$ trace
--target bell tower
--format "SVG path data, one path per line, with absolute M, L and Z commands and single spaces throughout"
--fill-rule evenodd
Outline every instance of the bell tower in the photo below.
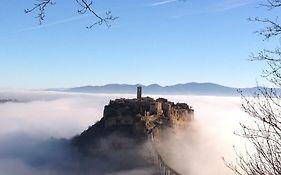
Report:
M 140 100 L 141 100 L 142 96 L 142 88 L 143 87 L 139 86 L 137 88 L 137 99 Z

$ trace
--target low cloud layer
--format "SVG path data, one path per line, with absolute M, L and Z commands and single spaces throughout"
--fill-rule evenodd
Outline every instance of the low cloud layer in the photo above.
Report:
M 223 97 L 201 96 L 164 96 L 174 102 L 184 102 L 192 105 L 195 110 L 195 121 L 191 123 L 187 129 L 176 133 L 172 132 L 168 132 L 165 140 L 160 146 L 162 155 L 167 162 L 180 173 L 184 175 L 192 174 L 193 175 L 230 175 L 234 173 L 226 167 L 222 158 L 224 158 L 229 161 L 235 161 L 235 156 L 233 148 L 234 144 L 238 148 L 244 148 L 246 141 L 232 133 L 240 130 L 239 122 L 247 122 L 249 118 L 240 108 L 241 104 L 241 99 L 238 97 Z M 156 98 L 159 96 L 153 96 Z
M 111 99 L 126 97 L 132 98 L 132 95 L 82 94 L 70 94 L 66 93 L 18 91 L 16 92 L 0 92 L 0 99 L 17 99 L 24 102 L 18 103 L 6 103 L 0 104 L 0 174 L 19 175 L 17 174 L 26 175 L 49 174 L 54 175 L 71 174 L 73 166 L 77 166 L 71 156 L 71 153 L 64 146 L 66 140 L 57 141 L 60 138 L 70 138 L 86 129 L 97 121 L 102 117 L 103 107 Z M 196 120 L 187 130 L 176 135 L 169 133 L 161 147 L 161 152 L 165 160 L 174 168 L 182 174 L 205 175 L 233 174 L 224 165 L 221 156 L 232 159 L 233 155 L 232 145 L 238 143 L 240 139 L 233 135 L 233 131 L 239 129 L 238 123 L 248 117 L 239 109 L 240 99 L 233 97 L 208 97 L 186 96 L 163 96 L 174 102 L 186 102 L 194 107 Z M 152 170 L 144 168 L 125 171 L 109 172 L 110 175 L 129 174 L 151 174 Z M 65 161 L 64 167 L 54 168 L 56 164 Z M 79 172 L 84 175 L 91 172 Z M 159 95 L 155 96 L 151 95 L 156 99 Z M 56 141 L 52 140 L 51 138 L 56 138 Z
M 0 99 L 15 99 L 21 102 L 19 103 L 8 103 L 0 104 L 0 121 L 1 119 L 0 136 L 15 133 L 25 133 L 29 135 L 36 135 L 41 137 L 68 138 L 81 132 L 101 118 L 103 111 L 103 106 L 108 103 L 110 98 L 106 96 L 98 95 L 70 94 L 65 93 L 43 92 L 36 92 L 23 91 L 19 92 L 0 92 Z

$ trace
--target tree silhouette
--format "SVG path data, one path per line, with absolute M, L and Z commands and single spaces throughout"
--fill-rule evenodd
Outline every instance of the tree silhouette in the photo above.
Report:
M 243 101 L 242 108 L 253 119 L 253 123 L 248 125 L 241 123 L 241 131 L 236 134 L 248 140 L 252 149 L 248 149 L 244 152 L 235 151 L 237 156 L 236 163 L 226 163 L 228 167 L 232 169 L 236 174 L 243 175 L 281 175 L 281 95 L 280 91 L 281 83 L 281 49 L 279 45 L 274 49 L 264 49 L 257 54 L 251 56 L 250 61 L 263 61 L 267 66 L 262 75 L 265 78 L 277 88 L 260 88 L 254 93 L 252 97 L 245 97 L 241 91 Z M 264 37 L 264 40 L 268 40 L 274 37 L 277 37 L 281 35 L 281 27 L 277 17 L 275 20 L 267 18 L 258 18 L 248 19 L 255 22 L 265 23 L 267 26 L 255 32 Z M 266 2 L 260 5 L 267 8 L 269 10 L 278 9 L 281 5 L 281 0 L 267 0 Z
M 98 20 L 86 28 L 91 28 L 95 26 L 96 25 L 103 25 L 103 24 L 109 27 L 111 26 L 111 22 L 119 18 L 114 16 L 113 16 L 111 12 L 112 11 L 107 11 L 104 16 L 99 15 L 93 8 L 93 4 L 94 5 L 92 0 L 75 0 L 78 6 L 78 14 L 82 15 L 88 13 L 92 15 L 94 15 L 92 16 Z M 56 3 L 56 1 L 54 0 L 36 0 L 32 8 L 25 9 L 25 13 L 29 13 L 37 11 L 37 15 L 36 18 L 38 18 L 39 22 L 39 24 L 42 24 L 46 16 L 46 11 L 50 6 L 54 6 Z

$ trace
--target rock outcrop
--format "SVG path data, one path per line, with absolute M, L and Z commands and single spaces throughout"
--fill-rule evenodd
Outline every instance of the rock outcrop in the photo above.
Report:
M 87 144 L 90 142 L 95 142 L 98 138 L 106 137 L 113 134 L 117 135 L 121 135 L 126 137 L 133 138 L 140 141 L 147 138 L 148 135 L 152 133 L 156 138 L 160 139 L 161 131 L 167 128 L 174 128 L 185 127 L 189 122 L 193 120 L 194 116 L 194 110 L 188 105 L 184 103 L 175 103 L 171 102 L 166 99 L 162 98 L 155 99 L 148 97 L 142 97 L 144 98 L 131 99 L 127 99 L 123 98 L 109 101 L 109 104 L 104 107 L 104 111 L 102 119 L 75 138 L 74 137 L 74 142 L 81 145 Z
M 97 164 L 97 160 L 107 163 L 103 164 L 104 169 L 102 172 L 120 171 L 141 168 L 149 169 L 152 173 L 145 173 L 155 175 L 166 174 L 169 172 L 174 175 L 179 175 L 175 171 L 166 164 L 156 149 L 155 142 L 160 142 L 165 134 L 163 134 L 165 129 L 174 129 L 186 127 L 190 121 L 192 121 L 194 117 L 194 110 L 188 105 L 184 103 L 174 103 L 162 98 L 155 99 L 148 97 L 141 97 L 142 88 L 138 88 L 137 98 L 133 99 L 127 99 L 123 98 L 109 101 L 109 104 L 104 107 L 103 117 L 97 123 L 90 127 L 79 135 L 72 139 L 72 144 L 81 159 L 88 164 Z

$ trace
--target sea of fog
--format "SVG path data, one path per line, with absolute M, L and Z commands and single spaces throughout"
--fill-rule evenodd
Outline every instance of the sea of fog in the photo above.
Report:
M 48 170 L 48 167 L 42 168 L 42 165 L 37 165 L 36 160 L 32 158 L 33 154 L 40 154 L 40 156 L 52 156 L 53 161 L 55 155 L 60 162 L 60 155 L 65 151 L 60 151 L 60 146 L 46 146 L 45 142 L 49 143 L 50 138 L 57 139 L 65 138 L 68 139 L 80 133 L 92 125 L 102 117 L 104 105 L 108 104 L 110 99 L 121 98 L 134 98 L 134 95 L 114 94 L 87 94 L 33 91 L 2 91 L 0 94 L 0 99 L 17 99 L 19 102 L 0 103 L 0 175 L 47 175 L 65 174 L 54 169 Z M 163 97 L 175 102 L 182 102 L 187 103 L 193 107 L 195 111 L 195 121 L 183 132 L 176 135 L 172 135 L 168 134 L 161 147 L 161 153 L 170 166 L 183 174 L 189 175 L 227 175 L 233 174 L 229 169 L 225 167 L 222 157 L 230 161 L 234 159 L 233 145 L 237 145 L 243 147 L 244 140 L 233 134 L 233 132 L 239 130 L 239 122 L 246 121 L 249 117 L 240 109 L 241 99 L 237 97 L 190 96 L 148 95 L 154 98 Z M 128 172 L 118 172 L 110 174 L 146 174 L 146 170 L 131 170 Z M 67 156 L 65 152 L 61 157 Z

